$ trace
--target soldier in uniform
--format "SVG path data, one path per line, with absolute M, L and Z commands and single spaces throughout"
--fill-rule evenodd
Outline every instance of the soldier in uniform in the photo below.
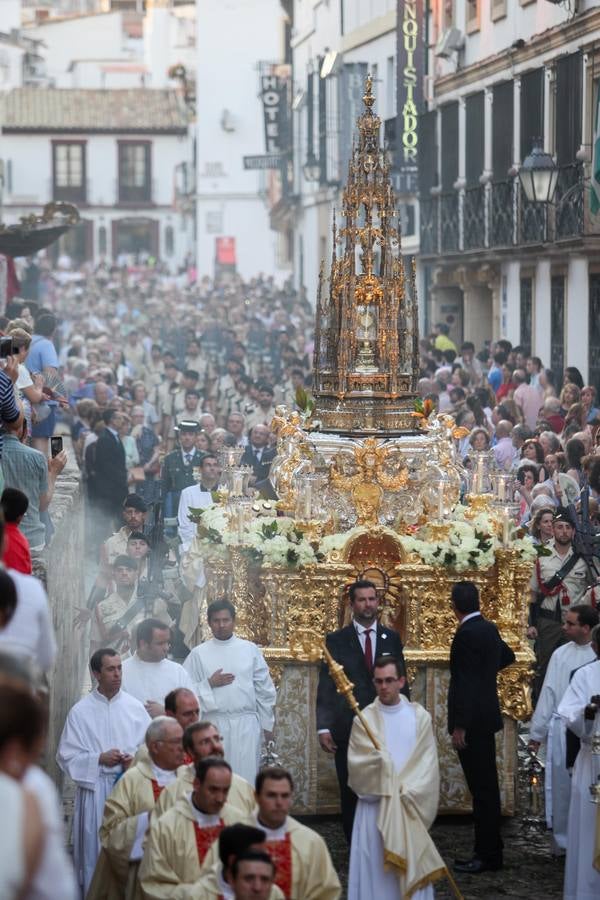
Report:
M 200 429 L 198 421 L 182 420 L 174 430 L 179 439 L 179 446 L 166 456 L 163 461 L 161 477 L 161 483 L 165 518 L 176 518 L 181 491 L 195 484 L 193 473 L 194 468 L 200 466 L 204 454 L 197 450 L 195 446 L 196 437 Z
M 551 553 L 538 558 L 530 584 L 531 600 L 530 605 L 530 626 L 527 633 L 529 638 L 536 641 L 535 647 L 537 662 L 534 692 L 536 699 L 541 688 L 550 657 L 555 649 L 566 641 L 563 625 L 570 608 L 581 603 L 595 603 L 594 589 L 589 590 L 592 579 L 586 561 L 573 549 L 574 526 L 568 510 L 562 508 L 555 512 L 553 526 L 554 537 L 546 546 Z

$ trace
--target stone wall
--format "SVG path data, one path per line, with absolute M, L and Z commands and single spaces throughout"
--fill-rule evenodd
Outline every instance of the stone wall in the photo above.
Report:
M 87 658 L 85 643 L 86 633 L 73 625 L 78 607 L 85 606 L 84 523 L 83 492 L 79 470 L 71 460 L 57 481 L 50 511 L 55 531 L 46 553 L 46 570 L 45 577 L 58 647 L 56 664 L 50 676 L 50 711 L 47 750 L 47 771 L 58 781 L 61 773 L 55 762 L 56 747 L 68 710 L 80 698 Z

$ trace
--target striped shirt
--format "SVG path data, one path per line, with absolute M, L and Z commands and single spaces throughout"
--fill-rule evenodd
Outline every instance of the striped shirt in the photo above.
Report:
M 0 371 L 0 422 L 14 422 L 19 416 L 19 409 L 16 403 L 14 392 L 13 383 L 9 377 L 2 371 Z M 2 455 L 3 438 L 2 432 L 0 432 L 0 459 Z

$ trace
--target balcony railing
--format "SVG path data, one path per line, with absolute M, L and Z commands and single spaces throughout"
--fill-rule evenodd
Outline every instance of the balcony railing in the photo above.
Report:
M 420 200 L 421 233 L 421 254 L 430 255 L 463 251 L 475 252 L 489 248 L 502 249 L 581 237 L 585 234 L 600 234 L 600 228 L 586 214 L 586 193 L 583 180 L 583 167 L 579 164 L 560 168 L 554 206 L 528 204 L 517 179 L 512 178 L 462 190 L 426 197 Z
M 440 195 L 441 229 L 441 245 L 443 251 L 451 252 L 459 250 L 459 195 L 455 192 Z

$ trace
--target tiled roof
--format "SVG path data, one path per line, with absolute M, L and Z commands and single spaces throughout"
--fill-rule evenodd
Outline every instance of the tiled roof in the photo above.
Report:
M 53 132 L 186 133 L 189 115 L 179 95 L 171 90 L 141 88 L 112 90 L 33 88 L 19 88 L 0 95 L 0 126 L 4 132 Z

